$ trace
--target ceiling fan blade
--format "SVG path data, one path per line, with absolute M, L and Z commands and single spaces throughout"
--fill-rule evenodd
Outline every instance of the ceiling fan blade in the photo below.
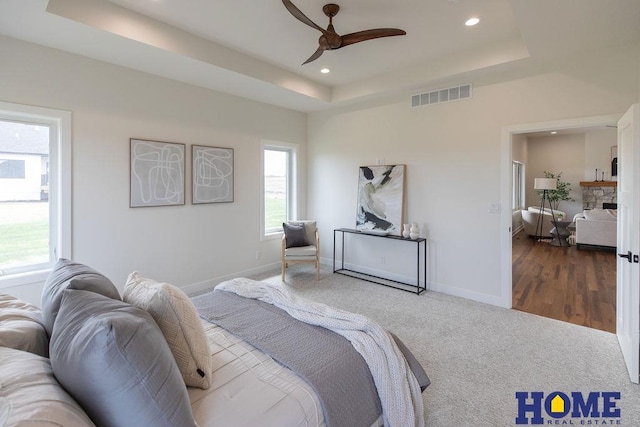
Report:
M 323 54 L 324 50 L 322 47 L 319 47 L 314 53 L 314 54 L 305 61 L 302 65 L 304 65 L 317 59 Z
M 342 43 L 340 47 L 342 47 L 361 42 L 377 38 L 393 36 L 406 35 L 406 32 L 403 30 L 391 28 L 382 28 L 376 29 L 366 30 L 348 34 L 342 36 Z
M 302 13 L 290 0 L 281 0 L 286 8 L 295 18 L 311 27 L 316 29 L 320 31 L 326 35 L 327 31 L 321 27 L 316 24 Z

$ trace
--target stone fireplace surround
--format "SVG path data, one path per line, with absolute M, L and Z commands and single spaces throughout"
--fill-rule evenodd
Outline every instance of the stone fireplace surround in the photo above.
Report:
M 582 190 L 583 209 L 603 208 L 603 203 L 617 203 L 617 181 L 584 181 L 580 183 Z

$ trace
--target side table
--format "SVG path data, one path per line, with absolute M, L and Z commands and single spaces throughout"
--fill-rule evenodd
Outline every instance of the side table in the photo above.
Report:
M 370 234 L 357 230 L 345 228 L 334 229 L 333 266 L 333 272 L 339 274 L 345 275 L 389 287 L 405 291 L 415 293 L 417 296 L 426 291 L 427 271 L 427 242 L 425 238 L 410 239 L 399 236 Z M 351 235 L 366 236 L 372 238 L 383 239 L 387 241 L 401 241 L 407 244 L 415 244 L 416 250 L 416 280 L 415 284 L 390 279 L 350 269 L 351 268 L 345 266 L 345 234 Z M 339 265 L 337 265 L 337 247 L 340 247 L 339 254 Z M 425 280 L 422 286 L 420 282 L 421 276 Z
M 571 225 L 573 221 L 556 221 L 554 228 L 550 230 L 550 234 L 554 237 L 550 243 L 551 245 L 556 246 L 566 247 L 570 246 L 567 239 L 571 234 L 567 227 Z

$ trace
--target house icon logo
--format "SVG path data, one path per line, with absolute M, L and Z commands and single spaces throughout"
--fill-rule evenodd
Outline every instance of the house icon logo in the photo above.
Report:
M 598 391 L 586 393 L 575 391 L 567 393 L 559 391 L 555 391 L 545 395 L 542 391 L 527 392 L 517 391 L 515 395 L 517 402 L 517 416 L 515 420 L 515 425 L 541 425 L 545 424 L 560 425 L 623 425 L 621 421 L 621 409 L 617 406 L 621 397 L 620 392 Z
M 562 398 L 560 394 L 557 394 L 551 401 L 551 411 L 549 411 L 553 414 L 557 414 L 564 413 L 565 411 L 565 402 L 563 398 Z

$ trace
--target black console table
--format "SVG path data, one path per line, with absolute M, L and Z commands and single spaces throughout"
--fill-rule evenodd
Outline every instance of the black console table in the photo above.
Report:
M 333 263 L 333 272 L 339 274 L 345 275 L 378 284 L 418 294 L 419 295 L 426 290 L 427 270 L 426 265 L 427 261 L 426 248 L 426 239 L 422 238 L 413 239 L 392 235 L 382 235 L 363 232 L 353 229 L 342 228 L 334 230 Z M 344 259 L 345 247 L 345 234 L 350 234 L 366 236 L 373 238 L 391 239 L 405 242 L 416 245 L 416 284 L 388 279 L 382 277 L 356 271 L 345 267 Z M 339 235 L 341 239 L 340 254 L 340 265 L 338 269 L 336 263 L 336 242 Z M 420 286 L 421 270 L 421 266 L 423 270 L 424 285 Z

